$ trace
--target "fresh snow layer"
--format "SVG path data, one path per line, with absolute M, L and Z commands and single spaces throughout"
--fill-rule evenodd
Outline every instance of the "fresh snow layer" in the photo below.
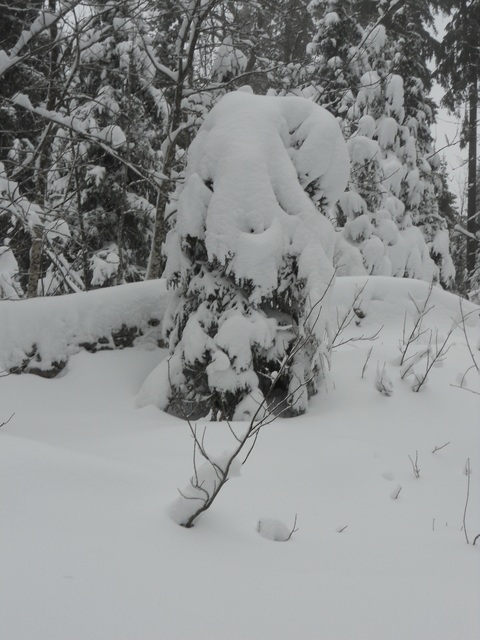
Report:
M 379 338 L 346 343 L 334 349 L 330 388 L 313 398 L 306 416 L 276 421 L 263 431 L 240 477 L 226 484 L 212 508 L 190 530 L 177 526 L 168 513 L 171 505 L 192 474 L 192 440 L 188 425 L 151 407 L 134 409 L 136 393 L 166 351 L 141 347 L 94 354 L 81 352 L 71 357 L 64 375 L 51 381 L 29 375 L 0 378 L 0 424 L 15 412 L 11 421 L 0 429 L 0 635 L 7 640 L 182 640 L 195 637 L 204 640 L 395 640 L 477 640 L 480 636 L 480 547 L 466 544 L 462 525 L 467 492 L 466 459 L 470 459 L 470 493 L 465 525 L 471 542 L 480 531 L 480 397 L 454 386 L 472 363 L 462 329 L 455 329 L 443 368 L 433 368 L 427 386 L 413 394 L 409 380 L 401 381 L 397 362 L 405 315 L 410 330 L 416 304 L 425 300 L 429 287 L 420 281 L 362 277 L 337 279 L 334 294 L 339 322 L 362 286 L 355 317 L 338 341 L 370 336 L 383 325 Z M 428 325 L 445 335 L 459 309 L 459 299 L 434 287 Z M 232 447 L 232 435 L 225 423 L 206 424 L 205 444 L 215 457 Z M 297 513 L 297 531 L 289 542 L 278 544 L 257 534 L 258 523 L 293 525 Z M 464 314 L 470 313 L 466 331 L 478 362 L 479 308 L 464 301 Z M 44 301 L 19 301 L 14 323 L 19 323 L 25 309 L 25 324 Z M 384 372 L 392 384 L 391 396 L 377 391 L 378 373 Z M 475 371 L 468 372 L 465 385 L 479 393 L 480 381 Z M 54 318 L 36 314 L 38 333 Z M 415 478 L 409 458 L 417 454 L 421 477 Z M 96 292 L 106 308 L 111 302 L 111 290 Z M 362 372 L 370 347 L 374 348 L 362 379 Z

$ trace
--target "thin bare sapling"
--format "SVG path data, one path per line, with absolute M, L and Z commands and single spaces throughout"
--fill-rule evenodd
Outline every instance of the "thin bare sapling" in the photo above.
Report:
M 229 479 L 240 475 L 241 468 L 250 457 L 262 429 L 270 424 L 299 401 L 301 389 L 309 385 L 311 381 L 298 378 L 298 385 L 290 390 L 288 396 L 279 400 L 276 391 L 277 386 L 288 373 L 290 364 L 295 361 L 295 357 L 308 343 L 322 310 L 322 301 L 327 292 L 312 308 L 309 314 L 316 314 L 314 325 L 305 322 L 304 331 L 293 344 L 289 352 L 279 364 L 278 372 L 272 378 L 268 389 L 245 428 L 234 427 L 228 419 L 226 423 L 235 443 L 232 449 L 217 456 L 209 452 L 205 444 L 206 426 L 200 434 L 197 427 L 185 414 L 186 419 L 193 441 L 193 474 L 187 487 L 179 491 L 179 495 L 170 508 L 170 515 L 176 523 L 186 528 L 191 528 L 199 516 L 210 508 L 220 492 Z

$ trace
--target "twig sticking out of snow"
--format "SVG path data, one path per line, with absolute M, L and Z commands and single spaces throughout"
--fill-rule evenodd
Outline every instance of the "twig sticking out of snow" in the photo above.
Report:
M 381 371 L 377 364 L 377 372 L 375 382 L 375 386 L 379 392 L 388 397 L 393 394 L 393 383 L 386 370 L 386 366 L 385 363 Z
M 206 426 L 201 436 L 197 433 L 197 429 L 189 419 L 187 415 L 184 416 L 187 422 L 194 441 L 193 456 L 194 475 L 190 478 L 190 483 L 183 491 L 179 491 L 179 496 L 170 509 L 170 515 L 176 523 L 187 528 L 193 527 L 195 520 L 211 506 L 222 488 L 231 477 L 240 475 L 241 466 L 246 462 L 256 444 L 261 429 L 271 423 L 289 407 L 291 401 L 294 405 L 298 400 L 299 396 L 298 391 L 310 382 L 300 380 L 295 388 L 291 390 L 286 399 L 276 402 L 274 396 L 277 384 L 284 377 L 289 364 L 299 350 L 304 346 L 308 336 L 297 340 L 290 354 L 285 356 L 278 372 L 261 402 L 257 402 L 257 407 L 245 430 L 240 436 L 235 430 L 227 419 L 227 424 L 236 442 L 233 449 L 223 454 L 220 459 L 212 457 L 206 449 L 205 444 Z M 296 518 L 290 536 L 295 532 Z M 196 463 L 199 456 L 202 461 L 200 466 Z M 239 456 L 247 452 L 242 462 Z
M 414 461 L 410 455 L 407 455 L 411 463 L 414 474 L 417 479 L 420 478 L 420 469 L 418 466 L 418 449 L 415 454 L 415 459 Z
M 422 331 L 422 324 L 425 317 L 434 307 L 434 305 L 429 306 L 429 302 L 433 289 L 433 285 L 431 285 L 423 305 L 419 305 L 410 295 L 410 297 L 416 309 L 416 319 L 413 327 L 407 338 L 406 331 L 406 313 L 405 315 L 402 340 L 400 347 L 401 354 L 400 365 L 404 365 L 407 353 L 412 344 L 414 344 L 426 331 Z
M 0 428 L 4 426 L 10 422 L 13 417 L 14 417 L 15 413 L 11 413 L 13 414 L 5 421 L 0 424 Z
M 449 441 L 444 444 L 440 446 L 436 446 L 436 444 L 433 450 L 432 449 L 432 454 L 433 454 L 449 445 L 451 442 Z
M 465 537 L 467 544 L 469 544 L 469 539 L 467 531 L 466 522 L 466 517 L 469 499 L 470 487 L 470 477 L 471 473 L 470 462 L 470 458 L 467 458 L 465 468 L 465 474 L 467 477 L 467 487 L 466 498 L 463 516 L 463 529 Z
M 473 366 L 480 375 L 480 366 L 477 361 L 474 354 L 471 346 L 466 328 L 466 320 L 472 313 L 476 314 L 478 313 L 477 309 L 466 314 L 463 309 L 463 303 L 462 298 L 459 299 L 460 311 L 460 321 L 455 323 L 462 329 L 465 339 L 465 340 L 471 359 L 473 363 L 472 368 Z
M 363 379 L 367 368 L 368 363 L 373 351 L 373 345 L 369 350 L 364 364 L 362 370 L 361 378 Z
M 399 484 L 394 491 L 390 494 L 390 498 L 393 500 L 397 500 L 402 489 L 402 488 Z
M 480 392 L 474 390 L 465 386 L 467 375 L 470 371 L 474 369 L 480 374 L 480 366 L 474 354 L 468 335 L 466 328 L 466 321 L 472 313 L 476 315 L 479 311 L 475 310 L 468 313 L 464 313 L 462 300 L 460 297 L 460 321 L 455 320 L 455 325 L 461 329 L 464 335 L 465 341 L 473 364 L 467 369 L 461 377 L 459 385 L 450 385 L 453 387 L 460 388 L 480 396 Z
M 285 523 L 280 520 L 274 519 L 259 519 L 257 526 L 257 531 L 261 536 L 273 541 L 289 541 L 293 535 L 299 529 L 296 527 L 297 519 L 297 515 L 296 513 L 293 525 L 290 529 Z

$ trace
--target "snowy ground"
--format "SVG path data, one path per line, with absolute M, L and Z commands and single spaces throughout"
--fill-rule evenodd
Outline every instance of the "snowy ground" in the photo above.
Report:
M 480 636 L 480 544 L 467 546 L 462 528 L 467 489 L 466 460 L 470 458 L 470 497 L 465 520 L 470 541 L 480 532 L 480 396 L 452 386 L 472 363 L 462 331 L 455 330 L 443 368 L 433 368 L 428 384 L 418 393 L 411 392 L 410 380 L 401 381 L 396 359 L 405 310 L 414 311 L 408 294 L 421 301 L 428 288 L 421 282 L 376 278 L 366 291 L 362 308 L 367 314 L 360 327 L 348 328 L 344 336 L 369 335 L 381 324 L 385 325 L 377 341 L 350 342 L 334 351 L 330 388 L 312 400 L 307 416 L 277 421 L 264 430 L 240 478 L 229 481 L 212 508 L 192 530 L 179 527 L 168 517 L 168 506 L 192 473 L 192 442 L 186 425 L 151 406 L 134 409 L 137 391 L 165 352 L 144 347 L 92 354 L 83 351 L 71 356 L 62 376 L 50 381 L 31 375 L 0 378 L 0 423 L 16 412 L 11 421 L 0 429 L 0 636 L 6 640 L 247 640 L 477 640 Z M 428 326 L 437 326 L 444 336 L 458 310 L 456 298 L 436 290 Z M 298 530 L 288 543 L 268 541 L 256 532 L 258 519 L 271 516 L 292 525 L 296 513 Z M 225 424 L 208 425 L 207 446 L 220 452 L 230 440 Z M 375 387 L 377 363 L 385 365 L 394 387 L 392 397 L 381 394 Z M 337 284 L 336 298 L 341 308 L 361 280 L 348 278 Z M 478 312 L 468 328 L 472 346 L 477 349 L 480 333 Z M 468 387 L 480 392 L 480 380 L 473 370 L 467 376 Z M 419 478 L 415 478 L 409 458 L 418 452 Z M 362 369 L 371 345 L 375 346 L 363 380 Z M 449 442 L 440 452 L 431 450 Z

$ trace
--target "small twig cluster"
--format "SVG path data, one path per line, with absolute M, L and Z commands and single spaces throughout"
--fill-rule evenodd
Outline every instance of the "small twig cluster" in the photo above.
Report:
M 413 456 L 408 456 L 408 460 L 409 459 L 412 466 L 413 471 L 413 475 L 417 478 L 421 477 L 420 476 L 420 468 L 418 465 L 418 451 L 415 451 L 415 460 L 411 457 Z
M 412 390 L 418 393 L 426 382 L 432 368 L 439 365 L 444 359 L 449 350 L 451 345 L 447 346 L 454 329 L 449 330 L 445 338 L 440 337 L 438 329 L 423 329 L 423 322 L 427 314 L 435 307 L 430 302 L 432 291 L 432 286 L 430 286 L 428 294 L 423 304 L 419 305 L 410 295 L 410 297 L 416 309 L 416 320 L 411 331 L 407 336 L 406 325 L 406 317 L 405 315 L 402 339 L 399 346 L 401 354 L 400 362 L 401 372 L 401 378 L 413 377 Z M 425 341 L 426 336 L 428 336 L 425 346 L 418 348 L 421 341 Z M 417 347 L 412 354 L 412 347 Z
M 466 379 L 470 371 L 475 370 L 480 377 L 480 366 L 475 356 L 468 334 L 466 327 L 466 320 L 470 315 L 479 313 L 476 309 L 468 313 L 464 313 L 462 300 L 460 297 L 460 321 L 455 323 L 462 331 L 464 335 L 465 341 L 472 363 L 472 365 L 465 371 L 460 380 L 460 384 L 456 385 L 452 384 L 452 387 L 460 388 L 470 392 L 476 395 L 480 395 L 480 392 L 474 390 L 466 386 Z
M 435 306 L 429 304 L 433 289 L 433 285 L 431 285 L 428 293 L 423 305 L 419 306 L 412 296 L 409 296 L 416 309 L 417 313 L 413 328 L 408 336 L 407 335 L 406 324 L 407 312 L 405 312 L 402 338 L 399 348 L 401 353 L 400 366 L 403 366 L 407 358 L 407 353 L 412 345 L 416 343 L 427 331 L 422 329 L 423 322 L 426 316 Z
M 371 335 L 367 335 L 353 336 L 349 338 L 343 339 L 342 336 L 346 329 L 354 322 L 359 325 L 361 319 L 365 318 L 365 313 L 362 309 L 362 301 L 361 297 L 367 284 L 367 281 L 363 286 L 356 290 L 351 304 L 347 311 L 341 316 L 337 310 L 336 324 L 337 326 L 332 339 L 332 349 L 336 348 L 349 343 L 364 341 L 372 341 L 377 339 L 384 326 L 382 326 Z
M 414 474 L 417 479 L 420 478 L 420 469 L 418 465 L 418 449 L 415 453 L 415 461 L 409 454 L 408 457 L 411 463 Z
M 378 364 L 377 367 L 377 372 L 375 382 L 375 386 L 378 391 L 384 395 L 389 396 L 393 395 L 393 383 L 386 369 L 386 364 L 384 363 L 382 370 Z

